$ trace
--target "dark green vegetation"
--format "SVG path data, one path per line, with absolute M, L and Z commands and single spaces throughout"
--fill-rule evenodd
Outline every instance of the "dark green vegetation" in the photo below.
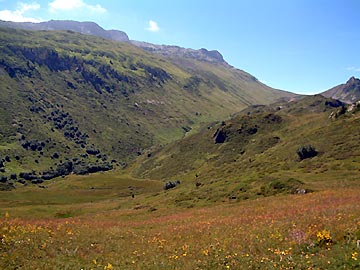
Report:
M 2 160 L 2 181 L 21 179 L 39 184 L 43 181 L 72 173 L 83 174 L 125 167 L 127 163 L 143 153 L 149 147 L 170 142 L 210 121 L 222 119 L 252 104 L 269 103 L 279 98 L 293 95 L 272 89 L 262 84 L 249 74 L 220 63 L 210 63 L 189 58 L 182 62 L 178 58 L 170 60 L 144 51 L 130 44 L 111 41 L 92 36 L 82 35 L 72 32 L 29 31 L 0 28 L 0 156 Z

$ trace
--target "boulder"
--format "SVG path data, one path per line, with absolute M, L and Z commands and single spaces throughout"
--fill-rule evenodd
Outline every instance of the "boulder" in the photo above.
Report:
M 316 149 L 311 145 L 307 145 L 300 147 L 297 151 L 297 153 L 300 159 L 301 160 L 314 157 L 317 156 L 318 153 Z
M 215 133 L 213 134 L 214 142 L 215 144 L 224 143 L 227 137 L 226 133 L 221 129 L 217 129 Z
M 175 180 L 177 181 L 172 182 L 174 181 L 169 181 L 165 183 L 163 188 L 165 189 L 163 190 L 166 190 L 174 188 L 181 183 L 180 182 L 179 180 Z

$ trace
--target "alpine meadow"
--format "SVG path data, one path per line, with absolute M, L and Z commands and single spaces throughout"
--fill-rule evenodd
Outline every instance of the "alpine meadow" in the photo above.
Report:
M 302 95 L 269 87 L 250 74 L 227 63 L 220 52 L 203 48 L 198 50 L 130 40 L 126 33 L 116 30 L 106 31 L 95 23 L 55 20 L 41 23 L 19 23 L 0 21 L 0 269 L 87 269 L 360 269 L 360 259 L 360 80 L 352 77 L 342 84 L 315 95 Z

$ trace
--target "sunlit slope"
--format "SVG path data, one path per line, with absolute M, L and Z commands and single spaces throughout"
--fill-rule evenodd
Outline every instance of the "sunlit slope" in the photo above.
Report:
M 222 200 L 227 198 L 238 199 L 244 199 L 256 196 L 265 196 L 281 193 L 291 193 L 321 189 L 326 187 L 341 185 L 343 178 L 347 184 L 355 179 L 359 169 L 360 148 L 358 142 L 360 136 L 358 108 L 348 112 L 341 102 L 325 98 L 319 95 L 307 97 L 299 101 L 268 106 L 257 106 L 250 108 L 228 120 L 206 126 L 198 133 L 157 150 L 150 151 L 147 155 L 140 158 L 134 169 L 136 175 L 165 181 L 169 179 L 177 179 L 182 180 L 183 185 L 174 191 L 179 200 L 186 198 L 190 201 L 199 199 L 212 200 Z M 309 145 L 315 149 L 317 155 L 301 160 L 298 150 Z
M 165 144 L 181 137 L 192 129 L 210 121 L 225 118 L 251 104 L 263 104 L 291 94 L 274 90 L 260 83 L 249 74 L 225 66 L 190 60 L 194 68 L 190 69 L 164 57 L 146 52 L 132 45 L 79 34 L 72 32 L 30 31 L 1 28 L 0 33 L 0 79 L 0 102 L 1 106 L 0 131 L 0 157 L 10 156 L 10 161 L 6 163 L 5 176 L 25 170 L 42 170 L 54 167 L 66 160 L 75 160 L 84 164 L 111 163 L 115 166 L 125 166 L 126 162 L 143 153 L 148 147 L 158 144 Z

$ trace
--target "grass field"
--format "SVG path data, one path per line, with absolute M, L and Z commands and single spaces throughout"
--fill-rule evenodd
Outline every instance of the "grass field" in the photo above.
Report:
M 205 206 L 181 207 L 171 202 L 176 190 L 163 191 L 161 181 L 140 180 L 113 173 L 86 176 L 72 176 L 52 182 L 44 190 L 34 186 L 1 193 L 0 210 L 2 215 L 0 223 L 0 269 L 7 269 L 356 269 L 360 267 L 358 253 L 360 249 L 356 241 L 360 239 L 360 188 L 353 184 L 351 188 L 327 188 L 323 184 L 323 190 L 303 195 L 284 195 L 261 198 L 234 203 L 230 201 Z

